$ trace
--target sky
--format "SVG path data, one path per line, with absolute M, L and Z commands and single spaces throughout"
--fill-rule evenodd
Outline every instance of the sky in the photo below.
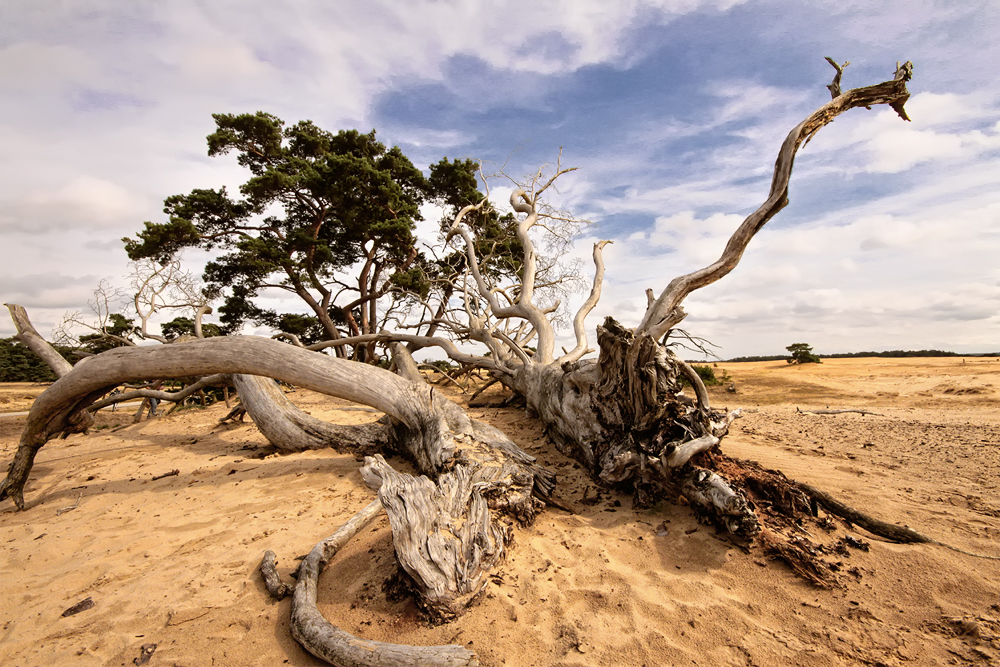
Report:
M 232 156 L 208 158 L 205 137 L 215 129 L 211 114 L 267 111 L 291 123 L 309 118 L 325 129 L 376 129 L 381 141 L 398 146 L 422 169 L 443 157 L 483 159 L 486 168 L 521 176 L 561 159 L 578 170 L 561 178 L 552 203 L 588 220 L 572 249 L 589 273 L 593 242 L 608 239 L 603 298 L 586 323 L 593 344 L 595 326 L 608 314 L 633 327 L 645 311 L 647 287 L 659 293 L 672 278 L 713 262 L 741 220 L 765 200 L 778 147 L 789 130 L 828 99 L 833 71 L 824 56 L 851 63 L 844 72 L 844 89 L 889 80 L 898 60 L 914 62 L 908 124 L 886 108 L 852 110 L 824 129 L 798 155 L 790 189 L 790 204 L 756 236 L 732 274 L 688 297 L 683 329 L 716 343 L 719 357 L 783 354 L 789 344 L 806 341 L 818 353 L 930 348 L 977 354 L 1000 350 L 1000 52 L 1000 4 L 992 0 L 844 0 L 835 3 L 804 0 L 463 0 L 213 1 L 3 0 L 0 12 L 0 301 L 25 305 L 39 331 L 47 336 L 67 312 L 84 309 L 101 279 L 125 286 L 128 266 L 120 239 L 141 230 L 143 221 L 163 222 L 162 200 L 195 188 L 236 187 L 246 177 Z M 0 336 L 14 335 L 12 323 L 0 317 Z M 560 343 L 572 348 L 569 331 L 561 332 Z M 204 259 L 184 257 L 193 269 Z

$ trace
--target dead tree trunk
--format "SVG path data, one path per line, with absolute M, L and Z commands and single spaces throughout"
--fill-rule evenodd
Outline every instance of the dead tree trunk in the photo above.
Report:
M 903 106 L 909 97 L 906 85 L 913 70 L 910 62 L 897 66 L 893 80 L 840 93 L 841 65 L 830 89 L 834 98 L 790 130 L 778 153 L 767 200 L 735 230 L 718 260 L 705 267 L 671 280 L 658 298 L 649 290 L 647 310 L 635 330 L 626 329 L 610 318 L 598 330 L 599 360 L 581 361 L 586 351 L 586 334 L 581 322 L 599 300 L 603 269 L 600 243 L 594 245 L 595 277 L 592 292 L 575 318 L 576 348 L 555 359 L 552 327 L 545 310 L 532 301 L 535 254 L 528 231 L 548 214 L 539 197 L 566 170 L 561 168 L 545 182 L 539 173 L 526 189 L 515 190 L 510 201 L 515 212 L 524 216 L 518 223 L 518 237 L 525 249 L 523 279 L 516 289 L 498 290 L 479 272 L 474 243 L 468 230 L 460 225 L 470 206 L 459 213 L 449 237 L 460 236 L 464 241 L 471 275 L 481 301 L 497 321 L 520 317 L 531 328 L 539 346 L 531 358 L 499 336 L 491 348 L 494 357 L 486 362 L 505 385 L 524 396 L 528 407 L 537 413 L 562 451 L 580 460 L 602 482 L 631 488 L 639 505 L 646 505 L 660 497 L 684 495 L 701 515 L 748 541 L 760 533 L 760 523 L 745 493 L 708 468 L 714 459 L 709 458 L 735 416 L 713 412 L 703 385 L 695 373 L 660 342 L 686 317 L 681 303 L 692 292 L 721 279 L 736 267 L 751 240 L 788 202 L 790 176 L 797 151 L 835 117 L 852 108 L 889 104 L 903 120 L 909 120 Z M 470 324 L 465 329 L 489 338 L 497 329 L 467 307 Z M 689 380 L 696 397 L 687 397 L 681 389 L 680 378 Z M 517 297 L 502 303 L 496 294 L 516 293 Z
M 7 477 L 0 485 L 0 500 L 10 497 L 19 508 L 24 509 L 23 489 L 37 452 L 51 438 L 71 428 L 92 402 L 125 380 L 227 373 L 266 376 L 371 406 L 385 412 L 392 421 L 392 446 L 410 457 L 423 473 L 434 479 L 446 479 L 440 489 L 427 479 L 406 481 L 407 476 L 394 475 L 385 463 L 371 467 L 370 476 L 391 480 L 381 492 L 399 543 L 409 545 L 396 553 L 419 593 L 426 596 L 421 604 L 438 618 L 452 618 L 483 584 L 486 569 L 496 563 L 509 536 L 508 527 L 498 514 L 508 515 L 523 523 L 531 522 L 554 487 L 554 477 L 497 429 L 469 418 L 463 410 L 426 385 L 415 384 L 379 368 L 321 355 L 275 341 L 250 336 L 198 340 L 169 346 L 117 348 L 89 359 L 52 385 L 35 400 Z M 453 558 L 430 545 L 442 543 L 441 525 L 466 524 L 458 539 L 474 545 L 495 544 L 494 557 L 483 558 L 477 548 L 459 552 L 458 563 L 450 563 L 458 578 L 443 585 L 437 577 L 441 557 Z M 432 527 L 432 534 L 421 534 L 419 526 Z
M 684 495 L 698 512 L 743 540 L 752 540 L 760 530 L 758 519 L 742 493 L 731 488 L 718 474 L 691 463 L 697 455 L 716 447 L 736 415 L 712 412 L 702 383 L 686 364 L 646 334 L 637 336 L 610 318 L 598 330 L 600 353 L 598 361 L 574 362 L 561 368 L 550 365 L 531 365 L 521 368 L 519 374 L 504 380 L 511 388 L 523 394 L 528 404 L 549 427 L 549 434 L 562 452 L 582 462 L 600 481 L 632 490 L 637 506 L 648 506 L 665 496 Z M 688 378 L 700 400 L 686 395 L 679 378 Z

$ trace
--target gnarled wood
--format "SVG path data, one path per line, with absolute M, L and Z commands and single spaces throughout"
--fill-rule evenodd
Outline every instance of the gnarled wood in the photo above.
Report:
M 328 538 L 318 543 L 301 563 L 292 601 L 291 631 L 296 640 L 313 655 L 340 667 L 461 667 L 477 665 L 475 655 L 463 647 L 454 645 L 425 647 L 391 644 L 366 640 L 350 634 L 327 621 L 316 607 L 318 577 L 324 567 L 343 546 L 359 531 L 373 520 L 382 510 L 382 503 L 376 499 Z
M 491 514 L 487 494 L 501 486 L 518 484 L 516 468 L 504 470 L 490 466 L 471 467 L 459 465 L 433 482 L 424 476 L 416 477 L 395 471 L 379 456 L 367 458 L 361 473 L 369 487 L 375 489 L 389 517 L 397 560 L 419 591 L 418 600 L 434 621 L 446 621 L 457 617 L 482 590 L 490 573 L 503 559 L 506 546 L 512 538 L 510 528 Z
M 286 584 L 281 581 L 276 569 L 276 554 L 270 550 L 266 550 L 261 563 L 258 568 L 261 573 L 266 589 L 270 595 L 276 599 L 281 600 L 291 592 L 291 588 Z
M 686 316 L 680 304 L 690 293 L 719 280 L 736 267 L 750 241 L 763 226 L 788 204 L 788 188 L 795 156 L 799 148 L 839 115 L 853 108 L 886 104 L 892 107 L 903 120 L 910 121 L 903 107 L 909 96 L 906 85 L 912 73 L 912 63 L 908 62 L 898 68 L 893 79 L 876 85 L 853 89 L 835 96 L 830 102 L 816 110 L 789 132 L 779 152 L 775 165 L 770 192 L 766 201 L 743 222 L 729 240 L 720 258 L 709 266 L 673 279 L 656 300 L 648 308 L 636 332 L 647 332 L 655 339 L 659 339 Z M 841 69 L 834 80 L 832 92 L 839 92 Z
M 363 455 L 384 449 L 389 444 L 391 427 L 387 417 L 369 424 L 351 425 L 334 424 L 312 417 L 301 410 L 288 400 L 278 383 L 269 378 L 252 375 L 238 374 L 233 376 L 233 382 L 241 398 L 241 404 L 261 432 L 269 442 L 282 452 L 290 452 L 329 448 L 339 451 Z
M 453 521 L 479 525 L 485 520 L 493 532 L 504 530 L 493 512 L 508 514 L 524 524 L 532 521 L 554 489 L 555 476 L 534 463 L 533 459 L 497 429 L 469 418 L 465 412 L 426 385 L 417 385 L 384 370 L 311 352 L 272 340 L 252 336 L 195 340 L 181 345 L 120 348 L 95 356 L 60 379 L 38 397 L 29 412 L 27 424 L 6 479 L 0 485 L 0 499 L 11 497 L 19 508 L 24 508 L 23 487 L 37 451 L 49 438 L 73 426 L 75 419 L 98 397 L 127 379 L 226 373 L 268 376 L 381 409 L 392 418 L 392 446 L 412 458 L 422 472 L 436 478 L 444 474 L 442 491 L 435 496 Z M 468 600 L 469 589 L 481 585 L 481 571 L 497 561 L 482 558 L 477 548 L 460 554 L 457 563 L 468 557 L 472 563 L 455 567 L 473 583 L 453 586 L 442 591 L 432 586 L 416 589 L 435 596 L 424 604 L 428 609 L 445 608 L 455 615 Z M 271 380 L 258 380 L 240 387 L 247 397 L 256 387 L 281 394 Z M 306 430 L 300 427 L 288 437 L 298 437 Z M 454 493 L 454 478 L 465 480 Z M 427 504 L 428 515 L 438 511 Z M 464 494 L 467 503 L 455 500 Z

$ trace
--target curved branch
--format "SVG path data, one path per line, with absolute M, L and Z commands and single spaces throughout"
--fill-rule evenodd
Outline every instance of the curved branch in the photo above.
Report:
M 335 340 L 325 341 L 307 346 L 302 349 L 313 351 L 319 351 L 327 348 L 371 342 L 387 343 L 392 342 L 399 342 L 414 343 L 426 347 L 439 347 L 452 359 L 459 362 L 493 370 L 498 369 L 495 361 L 487 358 L 468 354 L 459 351 L 452 341 L 444 338 L 384 332 L 376 334 L 368 334 Z
M 198 338 L 204 338 L 202 320 L 204 315 L 213 313 L 212 307 L 207 304 L 202 304 L 197 308 L 194 319 L 194 326 L 195 336 Z
M 592 289 L 590 294 L 575 316 L 573 323 L 577 343 L 574 349 L 560 357 L 556 363 L 560 364 L 578 361 L 588 350 L 588 342 L 586 330 L 584 323 L 586 317 L 598 303 L 601 295 L 605 267 L 604 264 L 602 250 L 605 245 L 613 242 L 609 240 L 603 240 L 594 244 L 593 257 L 595 268 L 595 274 Z
M 203 378 L 192 384 L 176 392 L 170 392 L 153 389 L 141 389 L 129 392 L 125 392 L 96 401 L 86 408 L 91 412 L 95 412 L 107 406 L 140 398 L 153 398 L 163 401 L 178 403 L 195 392 L 210 386 L 227 385 L 230 379 L 224 374 L 214 374 Z
M 73 366 L 65 359 L 46 341 L 37 332 L 31 322 L 24 307 L 16 304 L 5 304 L 8 308 L 17 332 L 16 338 L 23 343 L 47 364 L 58 377 L 62 377 L 71 371 Z
M 304 348 L 305 346 L 297 335 L 285 332 L 280 332 L 275 334 L 270 338 L 277 340 L 287 340 L 297 347 Z
M 635 333 L 647 332 L 657 340 L 683 319 L 684 313 L 679 305 L 693 291 L 717 281 L 735 268 L 751 239 L 775 215 L 788 204 L 788 188 L 795 155 L 800 146 L 840 114 L 857 107 L 868 107 L 878 104 L 888 104 L 905 120 L 909 120 L 903 107 L 909 96 L 906 86 L 913 66 L 908 62 L 898 68 L 894 79 L 876 85 L 848 90 L 814 112 L 789 132 L 779 152 L 775 166 L 771 189 L 767 200 L 743 222 L 730 239 L 721 257 L 709 266 L 673 279 L 655 302 L 648 309 Z
M 698 405 L 703 417 L 707 417 L 710 413 L 710 405 L 707 390 L 701 378 L 691 365 L 681 359 L 676 355 L 672 355 L 679 368 L 690 382 L 698 400 Z
M 272 379 L 255 375 L 239 374 L 232 376 L 234 385 L 239 393 L 241 405 L 265 438 L 281 452 L 293 452 L 329 448 L 342 452 L 365 454 L 384 446 L 389 442 L 391 430 L 388 420 L 384 418 L 372 423 L 349 425 L 334 424 L 316 418 L 304 412 L 288 400 L 280 386 Z
M 311 654 L 332 664 L 356 667 L 392 667 L 418 664 L 433 667 L 458 667 L 476 664 L 475 655 L 463 647 L 456 645 L 425 647 L 391 644 L 366 640 L 350 634 L 327 621 L 316 606 L 318 578 L 323 568 L 351 538 L 378 516 L 382 509 L 382 504 L 377 498 L 346 523 L 331 536 L 318 543 L 301 563 L 293 595 L 290 627 L 293 637 Z

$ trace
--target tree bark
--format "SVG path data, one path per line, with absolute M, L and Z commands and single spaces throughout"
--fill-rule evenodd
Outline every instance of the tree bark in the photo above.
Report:
M 549 433 L 562 452 L 582 462 L 599 482 L 632 490 L 636 506 L 648 506 L 665 497 L 674 499 L 683 494 L 699 514 L 743 540 L 750 541 L 760 532 L 760 523 L 742 491 L 732 488 L 723 476 L 691 464 L 699 455 L 714 449 L 736 415 L 711 411 L 703 384 L 691 368 L 647 334 L 635 334 L 609 317 L 598 329 L 599 360 L 557 365 L 528 364 L 512 377 L 500 377 L 510 388 L 524 395 L 527 403 L 549 427 Z M 698 402 L 684 394 L 680 378 L 688 378 L 695 389 Z
M 287 399 L 277 382 L 270 378 L 253 375 L 238 374 L 233 376 L 233 382 L 240 396 L 241 404 L 266 439 L 279 450 L 285 453 L 317 449 L 332 448 L 338 451 L 366 455 L 382 450 L 389 444 L 391 425 L 386 417 L 373 423 L 356 425 L 337 425 L 315 418 L 302 411 Z
M 462 613 L 467 605 L 481 593 L 491 571 L 504 557 L 506 547 L 514 537 L 509 525 L 493 520 L 489 501 L 484 494 L 515 478 L 516 472 L 491 466 L 458 465 L 451 471 L 439 477 L 435 485 L 425 476 L 417 477 L 394 471 L 381 456 L 366 459 L 362 474 L 367 484 L 378 491 L 378 496 L 389 517 L 397 560 L 416 588 L 418 602 L 434 622 L 450 621 Z
M 54 371 L 57 377 L 62 377 L 71 371 L 73 366 L 65 359 L 41 336 L 37 332 L 31 323 L 26 311 L 22 306 L 15 304 L 3 304 L 8 307 L 12 319 L 18 332 L 16 338 L 26 345 Z

